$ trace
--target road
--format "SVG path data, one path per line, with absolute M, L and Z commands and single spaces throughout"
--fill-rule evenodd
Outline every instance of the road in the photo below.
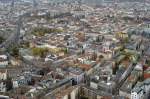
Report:
M 114 87 L 114 94 L 118 94 L 117 93 L 121 87 L 124 83 L 125 81 L 130 75 L 134 68 L 135 68 L 136 64 L 132 63 L 131 63 L 127 69 L 119 79 L 117 83 L 116 81 L 116 85 Z
M 102 96 L 100 95 L 107 96 L 111 96 L 112 94 L 105 92 L 104 91 L 92 88 L 89 86 L 83 84 L 83 86 L 81 83 L 80 87 L 81 85 L 83 89 L 85 89 L 89 91 L 91 92 L 89 93 L 93 93 L 95 96 L 99 95 Z
M 74 55 L 61 59 L 58 60 L 53 62 L 53 64 L 61 63 L 62 62 L 66 60 L 67 59 L 77 57 L 77 55 Z

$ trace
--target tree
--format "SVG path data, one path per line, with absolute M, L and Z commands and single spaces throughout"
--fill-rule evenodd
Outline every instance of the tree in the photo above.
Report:
M 35 80 L 32 78 L 31 77 L 31 81 L 28 82 L 28 85 L 34 85 L 35 84 Z
M 146 64 L 150 65 L 150 59 L 146 59 Z
M 92 58 L 92 60 L 96 61 L 97 57 L 97 53 L 95 52 L 94 51 Z
M 44 74 L 45 74 L 43 70 L 40 70 L 39 72 L 38 70 L 38 74 L 44 76 Z
M 48 48 L 32 48 L 32 52 L 34 56 L 40 56 L 41 58 L 45 57 L 48 52 Z
M 121 52 L 125 50 L 125 45 L 123 44 L 120 49 Z
M 29 48 L 30 46 L 30 42 L 26 41 L 21 43 L 21 47 L 25 48 Z
M 68 52 L 68 48 L 64 48 L 64 53 L 67 54 Z
M 12 89 L 13 87 L 12 79 L 11 78 L 7 78 L 6 83 L 6 90 L 8 91 Z
M 88 97 L 82 96 L 81 95 L 80 99 L 90 99 Z
M 1 35 L 0 37 L 0 44 L 5 40 Z
M 8 51 L 10 54 L 11 55 L 15 57 L 18 57 L 19 55 L 19 47 L 16 45 L 10 47 L 9 46 Z
M 31 33 L 32 34 L 38 36 L 43 36 L 48 33 L 59 33 L 64 31 L 62 29 L 52 28 L 38 27 L 39 28 L 34 28 Z
M 82 47 L 81 52 L 82 55 L 85 54 L 85 48 L 84 50 Z
M 99 55 L 99 60 L 103 59 L 105 57 L 103 55 Z
M 115 75 L 119 67 L 117 66 L 119 65 L 116 61 L 112 69 L 112 73 Z
M 100 42 L 100 37 L 98 37 L 100 36 L 96 37 L 96 42 Z
M 138 81 L 143 81 L 144 79 L 144 70 L 142 70 L 141 74 L 140 74 L 138 79 L 140 80 Z

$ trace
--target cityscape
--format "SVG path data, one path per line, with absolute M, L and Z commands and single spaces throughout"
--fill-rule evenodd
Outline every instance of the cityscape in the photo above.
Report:
M 150 99 L 150 0 L 0 0 L 0 99 Z

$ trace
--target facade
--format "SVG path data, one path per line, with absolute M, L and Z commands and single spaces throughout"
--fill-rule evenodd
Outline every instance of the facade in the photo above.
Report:
M 31 81 L 32 76 L 28 74 L 24 75 L 21 75 L 18 77 L 12 80 L 13 82 L 13 87 L 16 88 L 23 85 L 28 85 L 29 81 L 30 83 Z
M 1 70 L 0 73 L 0 80 L 6 80 L 7 78 L 7 70 Z
M 7 79 L 7 70 L 4 71 L 3 69 L 1 72 L 0 70 L 0 92 L 6 92 L 6 85 L 4 81 Z
M 6 84 L 3 82 L 1 82 L 0 85 L 0 92 L 6 92 Z
M 3 68 L 7 66 L 8 64 L 8 57 L 5 55 L 0 55 L 0 67 Z
M 110 48 L 111 42 L 105 42 L 103 45 L 103 51 L 105 52 L 110 51 Z
M 139 83 L 134 87 L 136 88 L 132 89 L 131 94 L 131 99 L 143 99 L 144 95 L 145 95 L 149 92 L 150 88 L 150 79 L 147 79 L 141 83 Z
M 150 79 L 148 79 L 144 81 L 144 89 L 146 90 L 144 90 L 147 94 L 150 90 Z
M 73 78 L 75 83 L 76 84 L 77 84 L 81 83 L 84 79 L 84 75 L 85 75 L 83 71 L 79 69 L 71 69 L 69 73 L 69 76 Z
M 142 89 L 138 89 L 137 91 L 131 93 L 131 99 L 142 99 L 143 94 L 143 90 Z
M 90 83 L 90 87 L 96 89 L 98 89 L 98 84 L 96 83 L 91 81 Z

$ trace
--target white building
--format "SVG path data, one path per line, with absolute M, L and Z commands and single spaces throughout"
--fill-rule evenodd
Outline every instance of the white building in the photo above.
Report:
M 0 80 L 6 80 L 7 78 L 7 70 L 4 71 L 3 69 L 1 72 L 0 70 Z
M 143 93 L 143 92 L 142 88 L 137 88 L 139 89 L 135 89 L 132 93 L 131 91 L 131 99 L 142 99 Z
M 0 92 L 6 92 L 6 84 L 4 82 L 7 78 L 7 70 L 4 71 L 3 69 L 1 72 L 0 70 Z
M 0 67 L 6 67 L 8 64 L 8 57 L 5 55 L 0 55 Z
M 76 84 L 77 84 L 81 83 L 84 79 L 84 75 L 85 75 L 83 71 L 81 69 L 77 68 L 71 68 L 69 74 L 69 76 L 73 78 Z
M 90 87 L 96 89 L 98 89 L 98 83 L 100 79 L 99 80 L 99 76 L 96 75 L 94 79 L 90 81 Z
M 13 88 L 18 88 L 19 86 L 18 81 L 14 80 L 13 83 Z
M 141 83 L 137 83 L 137 85 L 132 89 L 131 94 L 131 99 L 143 99 L 144 95 L 146 95 L 150 89 L 150 79 L 147 79 Z
M 103 50 L 104 52 L 109 51 L 110 51 L 110 47 L 111 43 L 109 42 L 104 42 L 103 46 Z
M 1 82 L 0 85 L 0 92 L 6 92 L 6 84 L 3 82 Z

